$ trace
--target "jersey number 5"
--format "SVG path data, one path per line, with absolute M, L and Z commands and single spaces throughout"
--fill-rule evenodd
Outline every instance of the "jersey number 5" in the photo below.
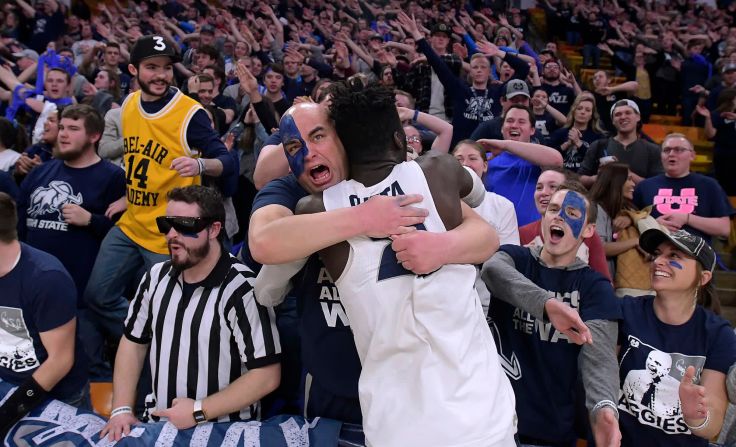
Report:
M 133 166 L 134 162 L 134 156 L 130 155 L 126 164 L 126 182 L 129 186 L 133 184 L 135 178 L 138 182 L 136 187 L 143 189 L 147 189 L 147 178 L 148 180 L 147 171 L 149 166 L 150 160 L 145 158 L 141 159 L 135 167 Z

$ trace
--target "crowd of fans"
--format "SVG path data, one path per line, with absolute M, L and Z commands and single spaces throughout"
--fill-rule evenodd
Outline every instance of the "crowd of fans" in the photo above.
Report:
M 105 434 L 118 438 L 135 423 L 165 418 L 182 430 L 211 419 L 226 422 L 289 413 L 342 420 L 341 445 L 452 445 L 442 433 L 452 433 L 458 445 L 506 445 L 509 425 L 491 434 L 460 425 L 463 412 L 503 421 L 477 403 L 401 392 L 435 385 L 428 394 L 456 393 L 448 379 L 435 384 L 426 376 L 403 380 L 386 373 L 395 360 L 371 338 L 384 329 L 387 346 L 417 336 L 351 317 L 370 311 L 344 302 L 363 293 L 340 274 L 358 268 L 328 247 L 347 240 L 359 260 L 359 240 L 380 241 L 390 235 L 393 259 L 382 252 L 378 282 L 413 272 L 415 281 L 439 277 L 449 264 L 486 264 L 471 275 L 495 343 L 468 329 L 466 342 L 497 351 L 516 400 L 517 444 L 568 447 L 578 438 L 613 445 L 704 445 L 721 432 L 723 445 L 736 445 L 736 431 L 726 415 L 729 387 L 736 387 L 736 338 L 713 293 L 714 238 L 728 238 L 734 213 L 728 198 L 736 193 L 736 39 L 736 2 L 669 0 L 647 2 L 543 0 L 547 34 L 532 27 L 529 12 L 494 1 L 449 2 L 345 0 L 225 1 L 163 0 L 100 3 L 12 0 L 0 8 L 0 254 L 0 306 L 11 310 L 0 319 L 0 379 L 20 385 L 33 402 L 23 402 L 19 392 L 0 406 L 0 433 L 48 395 L 82 408 L 90 406 L 87 380 L 115 382 L 114 410 Z M 365 166 L 394 166 L 393 145 L 424 169 L 424 190 L 403 191 L 397 182 L 381 190 L 355 189 L 342 215 L 332 187 L 347 179 L 383 185 Z M 692 172 L 697 142 L 676 132 L 657 145 L 641 128 L 655 114 L 676 116 L 714 141 L 712 176 Z M 587 86 L 565 61 L 557 45 L 578 45 L 590 75 Z M 412 317 L 428 325 L 425 343 L 442 353 L 435 324 L 415 309 Z M 575 310 L 582 320 L 555 320 L 557 301 Z M 394 406 L 425 420 L 381 419 Z M 412 228 L 449 231 L 443 240 L 413 235 Z M 324 191 L 324 204 L 305 203 L 305 198 Z M 464 371 L 468 354 L 448 369 Z M 402 196 L 398 201 L 366 198 L 373 195 Z M 610 71 L 600 67 L 603 56 L 613 62 Z

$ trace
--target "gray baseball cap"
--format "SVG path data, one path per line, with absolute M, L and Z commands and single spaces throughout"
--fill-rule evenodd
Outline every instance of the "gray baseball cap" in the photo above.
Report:
M 529 89 L 527 84 L 525 81 L 518 79 L 514 79 L 509 81 L 506 85 L 504 92 L 504 96 L 507 100 L 519 95 L 525 95 L 526 97 L 530 97 Z
M 24 49 L 24 50 L 11 54 L 15 57 L 19 59 L 25 57 L 37 62 L 39 58 L 39 54 L 35 51 L 30 49 Z
M 654 228 L 647 230 L 641 234 L 639 241 L 640 247 L 645 251 L 653 255 L 655 251 L 662 242 L 669 241 L 685 253 L 691 256 L 700 262 L 704 269 L 713 272 L 716 265 L 716 254 L 712 247 L 701 237 L 690 233 L 684 230 L 680 230 L 670 233 Z

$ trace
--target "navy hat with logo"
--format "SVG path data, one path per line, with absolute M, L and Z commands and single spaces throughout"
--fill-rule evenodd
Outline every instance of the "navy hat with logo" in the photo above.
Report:
M 716 264 L 716 255 L 712 247 L 701 237 L 690 233 L 684 230 L 680 230 L 670 233 L 664 231 L 660 229 L 653 228 L 643 232 L 640 237 L 639 242 L 641 248 L 648 253 L 653 254 L 662 242 L 669 241 L 680 250 L 699 261 L 705 270 L 712 272 L 715 268 Z
M 433 35 L 437 33 L 443 33 L 448 37 L 450 37 L 451 33 L 449 26 L 444 23 L 438 23 L 433 27 L 431 31 L 431 35 Z
M 140 62 L 146 59 L 159 56 L 166 56 L 171 58 L 172 62 L 177 62 L 181 61 L 179 52 L 176 46 L 171 41 L 161 36 L 151 35 L 149 36 L 144 36 L 138 39 L 133 46 L 130 52 L 130 63 L 137 67 Z

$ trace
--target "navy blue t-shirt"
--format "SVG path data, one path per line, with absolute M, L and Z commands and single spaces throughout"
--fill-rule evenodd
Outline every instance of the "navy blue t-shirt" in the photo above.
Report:
M 16 202 L 18 199 L 19 190 L 12 176 L 8 172 L 4 171 L 0 171 L 0 192 L 4 192 L 11 196 Z
M 537 131 L 542 134 L 545 139 L 549 138 L 551 134 L 559 128 L 559 126 L 554 118 L 549 112 L 545 111 L 540 115 L 534 115 L 535 123 L 535 127 Z
M 349 322 L 336 286 L 317 255 L 311 256 L 304 268 L 293 279 L 294 288 L 292 292 L 296 297 L 299 304 L 300 318 L 302 360 L 307 370 L 320 385 L 334 395 L 355 400 L 355 408 L 341 408 L 326 416 L 348 422 L 361 424 L 360 409 L 358 403 L 358 383 L 361 367 Z M 253 212 L 265 206 L 275 204 L 283 206 L 294 211 L 299 200 L 309 194 L 298 183 L 295 177 L 292 174 L 269 182 L 257 195 L 253 204 Z M 322 407 L 326 411 L 332 410 Z
M 575 93 L 573 89 L 561 83 L 555 86 L 549 84 L 543 83 L 541 88 L 548 93 L 548 102 L 557 110 L 564 115 L 567 116 L 570 109 L 575 98 Z
M 683 420 L 679 398 L 679 385 L 687 366 L 695 366 L 697 382 L 704 368 L 728 374 L 729 367 L 736 362 L 736 336 L 726 320 L 698 306 L 690 320 L 684 324 L 675 326 L 664 323 L 657 318 L 653 308 L 654 296 L 644 297 L 624 297 L 621 301 L 623 318 L 619 328 L 621 391 L 618 406 L 623 446 L 673 447 L 708 446 L 707 440 L 691 434 Z
M 555 330 L 551 324 L 539 321 L 527 312 L 517 308 L 499 299 L 494 299 L 489 308 L 490 325 L 499 351 L 501 363 L 515 391 L 519 434 L 551 443 L 563 443 L 575 440 L 576 383 L 578 376 L 578 358 L 581 347 L 569 341 L 565 335 Z M 610 283 L 605 277 L 587 267 L 571 270 L 545 267 L 532 255 L 529 248 L 512 245 L 504 245 L 499 249 L 513 258 L 516 269 L 554 298 L 566 303 L 578 311 L 583 321 L 596 320 L 620 320 L 620 307 Z
M 670 178 L 663 174 L 644 180 L 637 185 L 634 192 L 634 204 L 640 209 L 652 205 L 651 215 L 656 218 L 664 214 L 691 214 L 703 217 L 720 217 L 733 215 L 734 211 L 724 191 L 715 179 L 696 173 L 691 173 L 683 178 Z M 710 236 L 686 224 L 683 229 L 710 241 Z
M 22 182 L 18 203 L 18 226 L 21 239 L 30 245 L 47 252 L 58 258 L 73 278 L 79 295 L 78 304 L 80 308 L 86 307 L 82 297 L 103 238 L 114 223 L 104 215 L 109 204 L 125 195 L 125 175 L 122 169 L 105 160 L 84 168 L 73 168 L 66 165 L 63 161 L 55 159 L 34 168 Z M 76 204 L 93 214 L 91 224 L 87 226 L 77 226 L 66 223 L 62 215 L 62 207 L 66 204 Z
M 76 305 L 77 295 L 73 281 L 60 262 L 53 256 L 22 243 L 21 244 L 21 256 L 17 265 L 8 273 L 0 278 L 0 351 L 0 379 L 18 385 L 27 380 L 40 365 L 48 359 L 48 354 L 42 343 L 39 333 L 51 331 L 67 323 L 76 317 L 77 311 Z M 54 398 L 65 399 L 79 393 L 88 380 L 88 362 L 77 336 L 75 347 L 75 360 L 71 370 L 50 392 Z
M 736 141 L 736 121 L 727 120 L 722 118 L 719 113 L 715 112 L 711 115 L 711 119 L 713 126 L 717 131 L 714 141 L 714 153 L 724 152 L 725 153 L 733 153 L 733 142 Z

